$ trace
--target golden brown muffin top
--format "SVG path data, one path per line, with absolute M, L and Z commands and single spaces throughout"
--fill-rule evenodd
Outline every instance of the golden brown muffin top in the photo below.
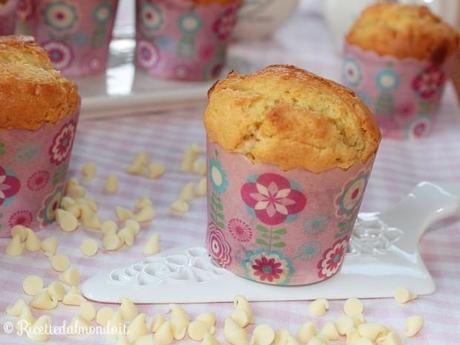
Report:
M 425 6 L 386 3 L 372 5 L 364 10 L 355 22 L 346 37 L 347 42 L 365 49 L 374 51 L 380 55 L 389 55 L 399 58 L 412 58 L 431 61 L 438 64 L 442 63 L 458 49 L 459 43 L 458 33 L 453 28 L 436 16 Z
M 229 74 L 227 79 L 217 82 L 208 93 L 208 104 L 204 118 L 208 139 L 219 144 L 228 151 L 243 154 L 255 163 L 273 164 L 284 170 L 300 168 L 317 173 L 336 167 L 347 169 L 357 162 L 365 162 L 376 152 L 380 139 L 380 132 L 373 116 L 365 105 L 350 89 L 291 65 L 272 65 L 250 75 Z
M 6 36 L 0 38 L 0 129 L 23 129 L 36 130 L 45 123 L 55 123 L 78 110 L 80 100 L 76 84 L 66 79 L 57 71 L 53 67 L 45 50 L 36 45 L 32 37 L 22 37 Z

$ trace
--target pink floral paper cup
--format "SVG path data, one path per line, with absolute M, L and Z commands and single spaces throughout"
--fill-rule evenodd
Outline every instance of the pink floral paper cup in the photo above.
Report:
M 67 172 L 78 120 L 78 112 L 60 120 L 54 124 L 45 124 L 37 130 L 13 129 L 0 129 L 0 237 L 10 237 L 10 229 L 15 225 L 19 224 L 36 229 L 43 227 L 53 222 L 55 217 L 55 211 L 58 207 L 63 196 Z
M 194 81 L 208 80 L 217 78 L 225 65 L 227 45 L 237 21 L 237 12 L 239 8 L 240 1 L 229 1 L 225 2 L 209 1 L 205 4 L 200 4 L 190 0 L 137 0 L 136 19 L 136 65 L 152 76 L 167 79 Z
M 315 283 L 331 278 L 340 270 L 347 250 L 349 241 L 371 170 L 375 155 L 371 156 L 366 163 L 356 163 L 346 170 L 336 168 L 317 174 L 301 169 L 284 171 L 275 166 L 266 164 L 254 164 L 242 155 L 228 152 L 218 144 L 208 141 L 208 227 L 206 240 L 208 251 L 214 263 L 242 277 L 259 282 L 276 285 L 302 285 Z
M 106 70 L 110 45 L 118 0 L 87 0 L 83 1 L 69 0 L 40 0 L 36 1 L 22 0 L 19 9 L 19 19 L 22 24 L 22 31 L 32 33 L 38 43 L 46 49 L 56 69 L 60 70 L 64 75 L 74 77 L 94 75 L 102 73 Z
M 443 65 L 437 65 L 427 61 L 421 61 L 409 58 L 399 59 L 389 56 L 381 56 L 371 51 L 365 51 L 355 45 L 345 44 L 344 57 L 342 69 L 342 79 L 344 84 L 354 90 L 361 99 L 365 102 L 376 117 L 383 136 L 398 139 L 417 139 L 427 136 L 432 128 L 444 89 L 447 80 L 452 66 L 452 59 L 448 59 Z
M 0 2 L 0 35 L 10 35 L 14 34 L 15 29 L 16 13 L 16 9 L 18 4 L 18 0 L 4 0 Z

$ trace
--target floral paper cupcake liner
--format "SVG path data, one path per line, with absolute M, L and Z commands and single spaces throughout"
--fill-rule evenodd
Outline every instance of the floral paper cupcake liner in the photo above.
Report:
M 15 29 L 16 13 L 17 6 L 19 0 L 7 0 L 3 2 L 0 2 L 0 35 L 10 35 L 14 34 Z
M 315 283 L 330 278 L 339 271 L 347 251 L 349 241 L 374 160 L 374 155 L 365 164 L 357 163 L 346 171 L 338 168 L 318 174 L 299 169 L 288 171 L 283 171 L 273 165 L 263 164 L 254 164 L 242 155 L 227 152 L 220 145 L 208 141 L 208 216 L 207 247 L 212 260 L 218 265 L 227 269 L 240 276 L 263 283 L 278 285 L 299 285 Z

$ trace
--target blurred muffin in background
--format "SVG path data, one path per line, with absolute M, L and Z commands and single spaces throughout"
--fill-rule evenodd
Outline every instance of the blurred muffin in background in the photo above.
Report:
M 18 4 L 18 0 L 0 0 L 0 36 L 5 35 L 10 35 L 14 33 L 15 27 L 16 13 L 16 9 Z

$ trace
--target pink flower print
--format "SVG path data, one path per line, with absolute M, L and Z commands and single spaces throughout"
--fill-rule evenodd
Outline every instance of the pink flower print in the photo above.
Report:
M 232 260 L 231 253 L 231 248 L 225 237 L 223 233 L 214 223 L 210 222 L 208 226 L 207 245 L 208 251 L 213 261 L 222 267 L 225 268 L 229 266 Z
M 439 67 L 435 65 L 431 65 L 426 68 L 413 80 L 412 85 L 414 90 L 421 98 L 426 99 L 431 97 L 439 92 L 444 84 L 445 80 L 445 75 L 443 71 Z
M 227 226 L 227 230 L 229 231 L 233 238 L 239 242 L 248 242 L 252 239 L 253 233 L 251 227 L 247 224 L 241 220 L 236 218 L 232 218 L 228 223 Z
M 27 210 L 21 210 L 12 214 L 9 219 L 8 223 L 9 227 L 12 227 L 16 225 L 30 226 L 31 222 L 32 224 L 33 217 L 31 212 Z
M 295 214 L 303 210 L 306 205 L 307 200 L 305 196 L 297 190 L 292 188 L 288 180 L 282 176 L 271 173 L 267 173 L 259 176 L 255 182 L 248 182 L 242 186 L 241 191 L 242 198 L 246 205 L 255 211 L 256 217 L 262 222 L 268 225 L 276 225 L 284 222 L 289 215 Z
M 407 102 L 409 103 L 404 103 L 402 104 L 397 106 L 396 111 L 397 115 L 401 118 L 406 119 L 408 119 L 414 116 L 416 112 L 416 105 L 412 102 Z
M 333 246 L 325 251 L 322 258 L 319 262 L 317 266 L 319 270 L 318 274 L 320 278 L 328 278 L 332 276 L 337 273 L 341 266 L 343 262 L 347 249 L 348 245 L 349 237 L 336 241 Z
M 75 136 L 76 127 L 74 122 L 70 120 L 70 122 L 64 125 L 58 134 L 54 137 L 53 142 L 49 150 L 50 159 L 51 163 L 58 165 L 64 161 L 69 157 L 73 143 L 74 136 Z
M 38 191 L 44 188 L 47 184 L 50 179 L 50 175 L 48 171 L 42 170 L 34 173 L 30 176 L 27 182 L 27 185 L 30 190 L 34 191 Z
M 230 7 L 224 11 L 220 17 L 214 22 L 213 26 L 213 30 L 219 39 L 223 40 L 227 40 L 230 36 L 237 22 L 237 7 Z
M 20 188 L 20 182 L 17 177 L 6 172 L 4 168 L 0 166 L 0 206 L 9 201 L 7 200 L 15 196 L 19 192 Z

